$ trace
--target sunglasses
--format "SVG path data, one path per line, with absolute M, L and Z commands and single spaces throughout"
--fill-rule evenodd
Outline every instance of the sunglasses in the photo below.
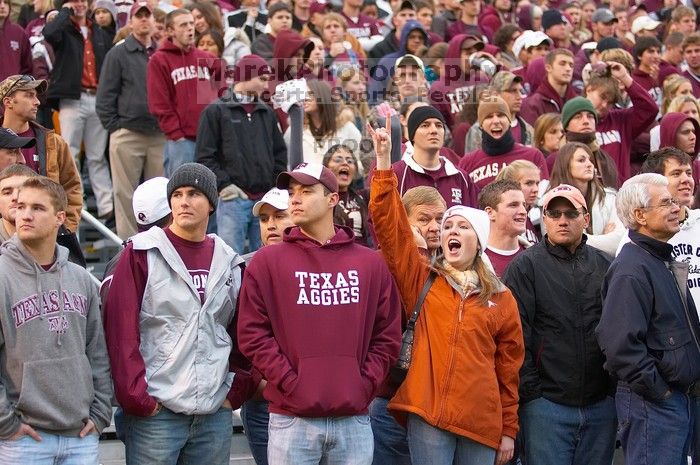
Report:
M 35 81 L 34 77 L 30 75 L 22 75 L 16 79 L 4 94 L 1 98 L 11 95 L 16 89 L 20 87 L 20 84 L 22 84 L 30 82 Z
M 546 217 L 555 219 L 559 219 L 563 215 L 568 219 L 572 220 L 577 218 L 583 213 L 578 210 L 567 210 L 563 211 L 554 209 L 548 209 L 544 211 Z

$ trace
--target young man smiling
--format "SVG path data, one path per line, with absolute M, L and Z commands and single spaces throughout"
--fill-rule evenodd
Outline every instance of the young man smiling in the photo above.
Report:
M 338 201 L 338 183 L 333 172 L 319 164 L 303 163 L 292 171 L 282 173 L 277 180 L 277 188 L 290 190 L 290 215 L 297 226 L 285 233 L 283 243 L 259 250 L 248 267 L 241 294 L 239 338 L 243 351 L 267 380 L 265 396 L 270 402 L 268 457 L 270 463 L 285 464 L 338 462 L 369 465 L 372 461 L 372 433 L 367 409 L 400 349 L 400 304 L 393 280 L 382 258 L 374 251 L 355 243 L 354 233 L 350 228 L 333 226 L 333 210 Z
M 571 84 L 573 76 L 574 57 L 571 51 L 559 48 L 549 52 L 545 58 L 545 65 L 546 77 L 538 87 L 536 91 L 523 100 L 520 113 L 528 124 L 533 125 L 540 115 L 551 112 L 560 113 L 566 101 L 576 96 L 576 92 Z
M 88 272 L 68 260 L 68 250 L 56 244 L 57 233 L 66 216 L 67 197 L 61 186 L 45 177 L 33 177 L 25 180 L 19 190 L 16 203 L 16 220 L 17 234 L 3 245 L 0 260 L 0 328 L 4 342 L 0 351 L 0 387 L 0 462 L 7 465 L 17 465 L 29 463 L 97 463 L 99 433 L 110 424 L 112 392 L 108 361 L 100 315 L 99 296 Z
M 193 462 L 221 465 L 229 463 L 232 421 L 231 409 L 239 407 L 255 388 L 244 359 L 236 357 L 235 313 L 242 274 L 243 259 L 215 235 L 205 235 L 209 217 L 215 210 L 217 203 L 216 175 L 198 163 L 184 164 L 174 172 L 167 185 L 167 193 L 172 212 L 172 224 L 166 229 L 155 227 L 132 237 L 115 269 L 104 309 L 104 322 L 113 375 L 116 397 L 125 414 L 126 464 Z

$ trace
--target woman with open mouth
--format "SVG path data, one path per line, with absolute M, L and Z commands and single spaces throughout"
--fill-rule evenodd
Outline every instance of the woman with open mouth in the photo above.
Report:
M 482 259 L 489 232 L 489 218 L 485 212 L 459 205 L 448 208 L 443 218 L 440 231 L 441 252 L 431 265 L 422 256 L 413 242 L 411 229 L 397 189 L 397 178 L 391 169 L 390 154 L 390 131 L 383 128 L 375 130 L 367 128 L 373 139 L 377 158 L 377 167 L 372 180 L 370 206 L 378 244 L 400 291 L 407 318 L 412 314 L 420 293 L 432 272 L 436 275 L 426 295 L 416 323 L 412 357 L 406 378 L 388 405 L 388 411 L 406 428 L 411 460 L 417 464 L 448 465 L 455 463 L 462 465 L 504 464 L 512 458 L 515 438 L 518 428 L 518 393 L 519 371 L 524 358 L 524 345 L 517 305 L 512 295 Z

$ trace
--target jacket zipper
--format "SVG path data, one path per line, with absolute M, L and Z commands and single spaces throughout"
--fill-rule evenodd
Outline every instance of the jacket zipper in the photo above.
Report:
M 439 426 L 442 420 L 446 404 L 447 393 L 450 387 L 450 383 L 454 366 L 454 361 L 458 335 L 461 324 L 461 320 L 464 301 L 469 295 L 465 295 L 461 300 L 458 315 L 458 321 L 453 326 L 453 330 L 450 339 L 451 347 L 448 360 L 448 369 L 445 378 L 445 384 L 441 394 L 440 411 L 437 422 Z

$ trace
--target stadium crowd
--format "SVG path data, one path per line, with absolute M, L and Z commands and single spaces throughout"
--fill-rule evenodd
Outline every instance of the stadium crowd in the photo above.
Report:
M 0 464 L 98 464 L 99 435 L 113 421 L 129 465 L 228 464 L 234 411 L 240 408 L 245 433 L 256 464 L 432 465 L 610 465 L 619 446 L 628 465 L 700 462 L 700 0 L 230 0 L 0 0 Z M 86 268 L 78 228 L 90 199 L 90 210 L 125 242 L 97 285 Z

